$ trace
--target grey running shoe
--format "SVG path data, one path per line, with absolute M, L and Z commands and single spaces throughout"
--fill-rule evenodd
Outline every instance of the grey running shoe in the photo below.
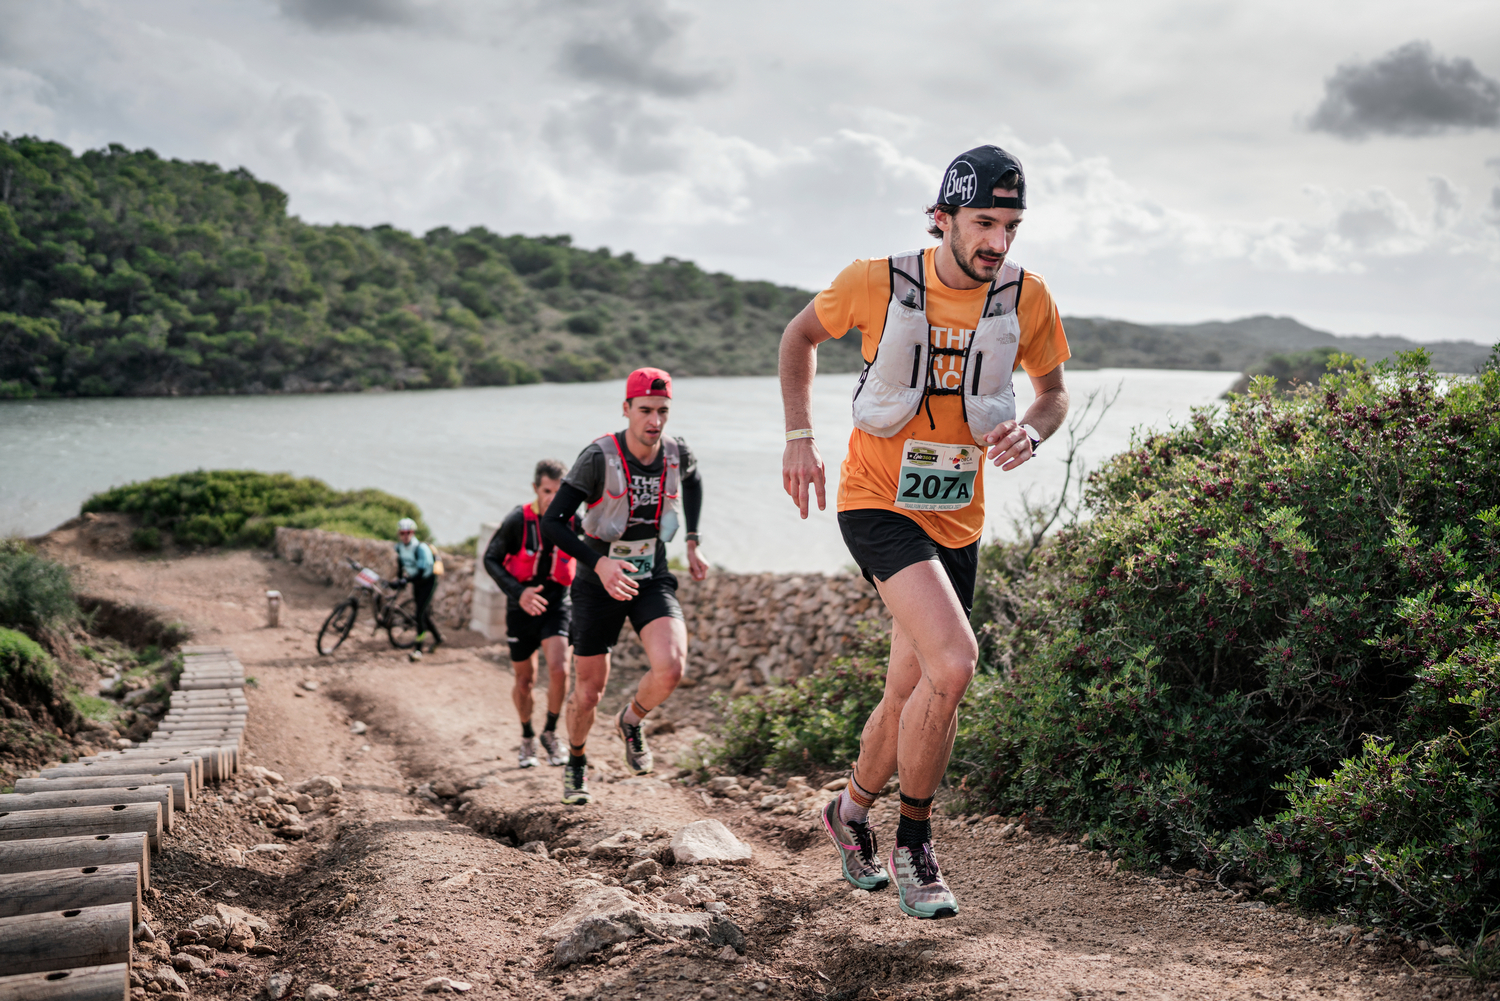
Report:
M 646 742 L 645 736 L 641 725 L 632 726 L 625 723 L 623 718 L 628 706 L 616 716 L 617 730 L 624 743 L 624 762 L 633 775 L 645 775 L 654 771 L 654 758 Z
M 894 873 L 898 896 L 898 905 L 904 913 L 919 918 L 936 918 L 956 916 L 959 910 L 956 898 L 943 879 L 930 842 L 925 842 L 916 850 L 898 846 L 890 857 L 890 869 Z
M 866 823 L 855 822 L 845 823 L 840 819 L 838 809 L 839 799 L 835 798 L 823 810 L 822 817 L 826 830 L 839 852 L 844 878 L 855 887 L 866 890 L 882 889 L 889 884 L 889 876 L 879 859 L 875 836 Z
M 539 737 L 540 743 L 546 754 L 548 764 L 552 766 L 560 766 L 565 764 L 567 760 L 567 754 L 561 750 L 555 731 L 544 730 Z
M 421 649 L 411 649 L 408 654 L 408 659 L 413 662 L 421 660 L 423 655 Z
M 518 767 L 523 769 L 534 768 L 540 765 L 536 752 L 536 742 L 534 738 L 527 738 L 523 737 L 520 746 Z
M 564 769 L 564 789 L 562 802 L 567 805 L 583 805 L 591 802 L 591 795 L 588 789 L 586 773 L 587 765 L 567 765 Z

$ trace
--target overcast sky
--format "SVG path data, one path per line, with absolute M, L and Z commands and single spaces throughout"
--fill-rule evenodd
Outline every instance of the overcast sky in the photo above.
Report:
M 291 210 L 308 221 L 572 234 L 578 244 L 691 259 L 708 269 L 818 288 L 850 260 L 927 244 L 922 213 L 948 160 L 970 146 L 993 141 L 1019 155 L 1028 170 L 1030 207 L 1013 257 L 1047 278 L 1064 313 L 1173 323 L 1279 313 L 1339 333 L 1399 333 L 1423 340 L 1500 338 L 1500 22 L 1492 0 L 1310 2 L 843 2 L 690 3 L 685 0 L 47 0 L 0 0 L 0 131 L 53 138 L 79 150 L 112 142 L 245 168 L 289 191 Z

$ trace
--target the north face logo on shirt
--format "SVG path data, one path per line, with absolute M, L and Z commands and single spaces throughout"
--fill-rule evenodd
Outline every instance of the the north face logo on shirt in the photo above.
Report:
M 661 500 L 661 477 L 657 475 L 644 476 L 632 473 L 630 489 L 631 507 L 630 525 L 655 523 L 656 512 Z

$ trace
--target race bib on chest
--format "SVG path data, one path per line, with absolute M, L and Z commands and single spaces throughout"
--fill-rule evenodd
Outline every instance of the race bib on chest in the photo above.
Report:
M 649 539 L 630 541 L 615 541 L 610 544 L 608 554 L 610 558 L 630 563 L 635 569 L 625 575 L 631 579 L 640 580 L 653 576 L 657 539 L 653 537 Z
M 951 511 L 965 508 L 973 501 L 975 480 L 983 453 L 980 447 L 969 445 L 953 445 L 910 440 L 904 444 L 895 501 L 896 507 L 909 510 L 938 511 Z

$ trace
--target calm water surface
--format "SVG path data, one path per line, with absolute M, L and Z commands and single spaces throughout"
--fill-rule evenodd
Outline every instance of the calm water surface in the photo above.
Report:
M 622 381 L 392 393 L 290 396 L 65 400 L 0 403 L 0 532 L 36 535 L 73 516 L 90 494 L 127 482 L 199 468 L 247 468 L 315 476 L 340 489 L 376 487 L 417 501 L 440 542 L 462 540 L 527 497 L 534 461 L 546 455 L 570 462 L 596 436 L 620 429 Z M 837 475 L 851 427 L 848 402 L 854 375 L 819 375 L 813 397 L 819 445 L 830 470 L 829 508 L 802 521 L 779 485 L 783 437 L 778 384 L 774 377 L 676 380 L 670 431 L 685 438 L 698 454 L 705 485 L 702 550 L 711 561 L 737 571 L 837 570 L 850 562 L 833 517 Z M 1238 373 L 1127 369 L 1068 373 L 1076 411 L 1090 389 L 1120 389 L 1118 400 L 1083 453 L 1091 465 L 1128 446 L 1132 429 L 1186 419 L 1192 407 L 1213 403 Z M 989 532 L 1003 531 L 1022 491 L 1038 499 L 1057 492 L 1063 479 L 1056 441 L 1011 474 L 989 469 Z M 1021 410 L 1031 401 L 1029 382 L 1018 383 Z

